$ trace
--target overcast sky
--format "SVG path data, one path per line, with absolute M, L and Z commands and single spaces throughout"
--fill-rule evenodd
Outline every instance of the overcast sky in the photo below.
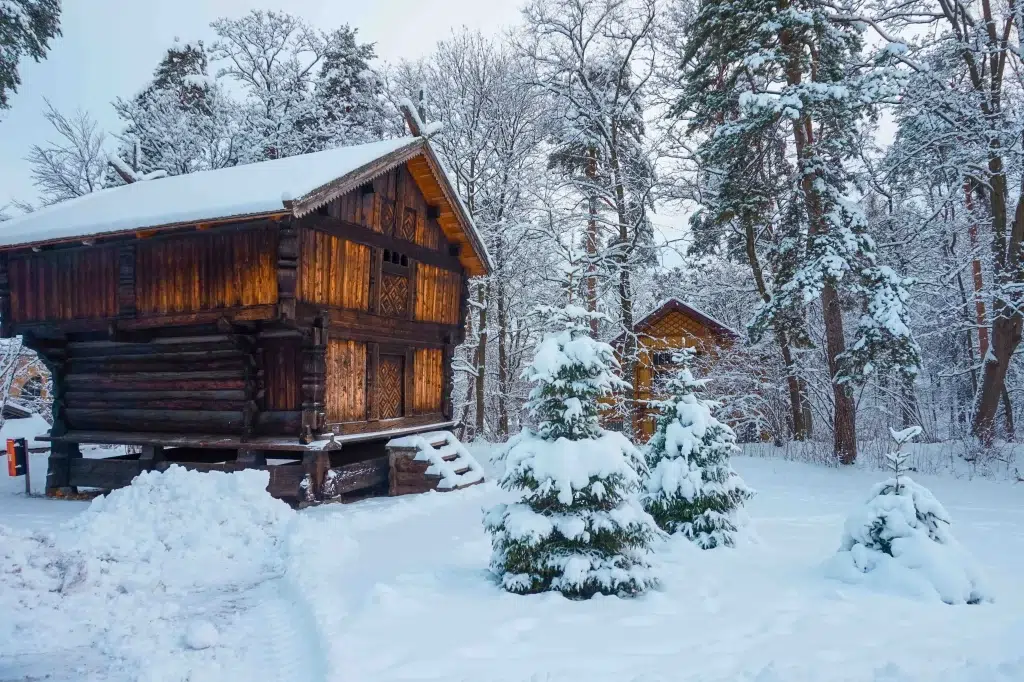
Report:
M 220 16 L 238 17 L 252 9 L 284 9 L 327 31 L 346 22 L 358 30 L 362 40 L 376 43 L 378 56 L 389 61 L 427 55 L 436 42 L 463 26 L 493 34 L 518 21 L 520 0 L 63 0 L 62 35 L 52 43 L 48 58 L 39 64 L 23 61 L 20 70 L 23 82 L 8 111 L 0 113 L 0 209 L 12 199 L 35 201 L 36 195 L 25 158 L 32 144 L 45 142 L 52 134 L 41 114 L 46 97 L 63 113 L 81 108 L 90 112 L 105 131 L 118 132 L 118 120 L 109 102 L 118 96 L 130 96 L 145 85 L 157 63 L 176 36 L 183 40 L 212 39 L 209 23 Z

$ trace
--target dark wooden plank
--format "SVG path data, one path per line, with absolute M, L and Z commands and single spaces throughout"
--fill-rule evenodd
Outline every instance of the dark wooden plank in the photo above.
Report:
M 247 389 L 247 385 L 244 379 L 199 380 L 145 380 L 128 377 L 115 379 L 101 376 L 88 381 L 78 381 L 78 387 L 83 388 L 97 388 L 132 391 L 187 391 L 191 390 L 202 391 L 241 390 Z
M 249 405 L 250 401 L 244 400 L 226 400 L 214 401 L 185 399 L 181 398 L 175 399 L 140 400 L 135 399 L 119 400 L 111 398 L 100 400 L 79 400 L 69 396 L 65 401 L 69 409 L 120 410 L 128 409 L 153 410 L 233 411 L 244 411 Z
M 268 467 L 270 479 L 266 490 L 274 497 L 280 499 L 297 499 L 299 495 L 299 486 L 305 472 L 302 466 L 298 464 L 285 464 Z
M 377 486 L 387 482 L 389 475 L 388 457 L 377 458 L 330 469 L 334 473 L 335 493 L 339 495 Z
M 187 390 L 179 391 L 144 391 L 120 390 L 116 387 L 100 391 L 90 390 L 90 387 L 83 387 L 68 390 L 65 394 L 66 400 L 70 402 L 83 401 L 127 401 L 172 400 L 181 399 L 211 401 L 245 401 L 247 398 L 245 390 L 220 390 L 198 391 Z
M 117 409 L 81 409 L 68 407 L 65 411 L 68 424 L 71 428 L 88 430 L 95 429 L 104 429 L 150 431 L 163 431 L 169 428 L 179 431 L 191 431 L 209 433 L 239 433 L 244 425 L 244 413 L 239 411 L 220 411 Z
M 440 413 L 401 417 L 393 419 L 335 424 L 329 424 L 326 428 L 333 433 L 341 435 L 372 433 L 379 433 L 422 426 L 438 425 L 439 428 L 446 428 L 445 424 L 449 424 Z
M 111 490 L 129 485 L 134 477 L 141 473 L 143 467 L 139 461 L 124 460 L 76 458 L 69 460 L 69 471 L 70 485 L 76 487 L 87 487 Z

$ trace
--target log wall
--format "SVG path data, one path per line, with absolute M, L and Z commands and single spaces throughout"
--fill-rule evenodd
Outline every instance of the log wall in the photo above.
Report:
M 343 239 L 337 236 L 303 228 L 299 232 L 300 264 L 297 296 L 298 300 L 349 309 L 368 310 L 370 298 L 370 286 L 371 250 L 368 246 Z
M 101 340 L 68 342 L 64 351 L 66 356 L 56 412 L 63 418 L 64 426 L 72 430 L 220 434 L 246 434 L 252 430 L 255 417 L 255 362 L 251 339 L 235 335 L 211 333 L 204 335 L 159 338 L 145 344 Z
M 11 321 L 15 322 L 58 321 L 82 318 L 102 318 L 116 316 L 118 312 L 118 280 L 119 276 L 118 247 L 104 247 L 84 248 L 46 253 L 17 254 L 11 257 L 8 264 Z
M 136 310 L 139 314 L 158 313 L 176 313 L 277 303 L 277 231 L 267 226 L 262 228 L 239 230 L 226 229 L 139 242 L 136 252 L 135 275 Z
M 340 423 L 358 421 L 364 421 L 367 417 L 367 394 L 366 389 L 367 367 L 367 349 L 365 343 L 331 338 L 328 342 L 327 353 L 326 410 L 328 423 Z
M 425 264 L 418 264 L 416 268 L 416 291 L 415 320 L 449 324 L 458 324 L 460 311 L 461 277 L 458 273 Z
M 443 353 L 441 349 L 416 349 L 414 356 L 414 382 L 413 405 L 414 412 L 420 414 L 441 412 L 444 389 L 445 375 L 443 367 Z

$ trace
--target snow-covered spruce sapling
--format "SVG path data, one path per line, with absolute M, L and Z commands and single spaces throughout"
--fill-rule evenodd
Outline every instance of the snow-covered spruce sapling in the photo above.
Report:
M 873 487 L 865 504 L 847 518 L 839 552 L 833 559 L 829 571 L 834 577 L 850 582 L 874 581 L 888 588 L 896 587 L 922 595 L 937 595 L 943 602 L 976 604 L 992 598 L 974 561 L 952 535 L 950 515 L 928 489 L 903 474 L 907 455 L 902 448 L 922 431 L 916 426 L 899 431 L 889 429 L 897 449 L 886 456 L 893 477 Z
M 484 525 L 492 535 L 492 569 L 507 591 L 523 594 L 557 590 L 569 598 L 588 598 L 596 594 L 636 595 L 656 583 L 647 560 L 650 542 L 660 533 L 653 519 L 642 509 L 637 496 L 640 486 L 638 470 L 644 467 L 640 452 L 621 434 L 603 430 L 598 424 L 598 399 L 618 388 L 628 388 L 612 371 L 616 364 L 611 347 L 589 337 L 590 321 L 596 315 L 573 305 L 561 310 L 540 308 L 553 328 L 538 345 L 533 363 L 522 374 L 534 384 L 527 406 L 537 426 L 525 429 L 511 440 L 502 454 L 507 470 L 499 483 L 503 488 L 524 493 L 518 503 L 496 506 L 485 513 Z
M 670 533 L 681 533 L 704 549 L 734 545 L 738 512 L 753 493 L 730 466 L 730 455 L 737 450 L 735 434 L 729 426 L 714 417 L 714 411 L 720 404 L 701 396 L 707 380 L 694 378 L 691 371 L 692 349 L 684 349 L 672 357 L 679 368 L 664 384 L 665 399 L 654 402 L 659 411 L 655 432 L 647 446 L 647 460 L 650 471 L 643 500 L 644 506 L 662 529 Z

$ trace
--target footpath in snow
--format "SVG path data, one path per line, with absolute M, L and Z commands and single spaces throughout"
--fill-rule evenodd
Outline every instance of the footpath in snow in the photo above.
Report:
M 478 680 L 515 682 L 576 680 L 818 682 L 1024 682 L 1024 485 L 919 476 L 952 514 L 955 535 L 985 569 L 995 603 L 957 606 L 830 581 L 823 566 L 838 548 L 844 520 L 882 474 L 858 469 L 834 469 L 768 459 L 736 458 L 733 465 L 758 494 L 747 506 L 752 523 L 748 537 L 734 550 L 701 551 L 679 539 L 659 547 L 656 561 L 663 587 L 638 599 L 599 598 L 575 603 L 555 594 L 518 597 L 502 591 L 487 572 L 491 544 L 481 525 L 481 510 L 507 496 L 490 483 L 460 491 L 324 506 L 297 513 L 261 492 L 261 473 L 199 476 L 179 470 L 152 476 L 95 504 L 23 499 L 5 479 L 0 492 L 0 524 L 28 526 L 27 531 L 0 529 L 0 680 L 289 680 L 302 681 Z

